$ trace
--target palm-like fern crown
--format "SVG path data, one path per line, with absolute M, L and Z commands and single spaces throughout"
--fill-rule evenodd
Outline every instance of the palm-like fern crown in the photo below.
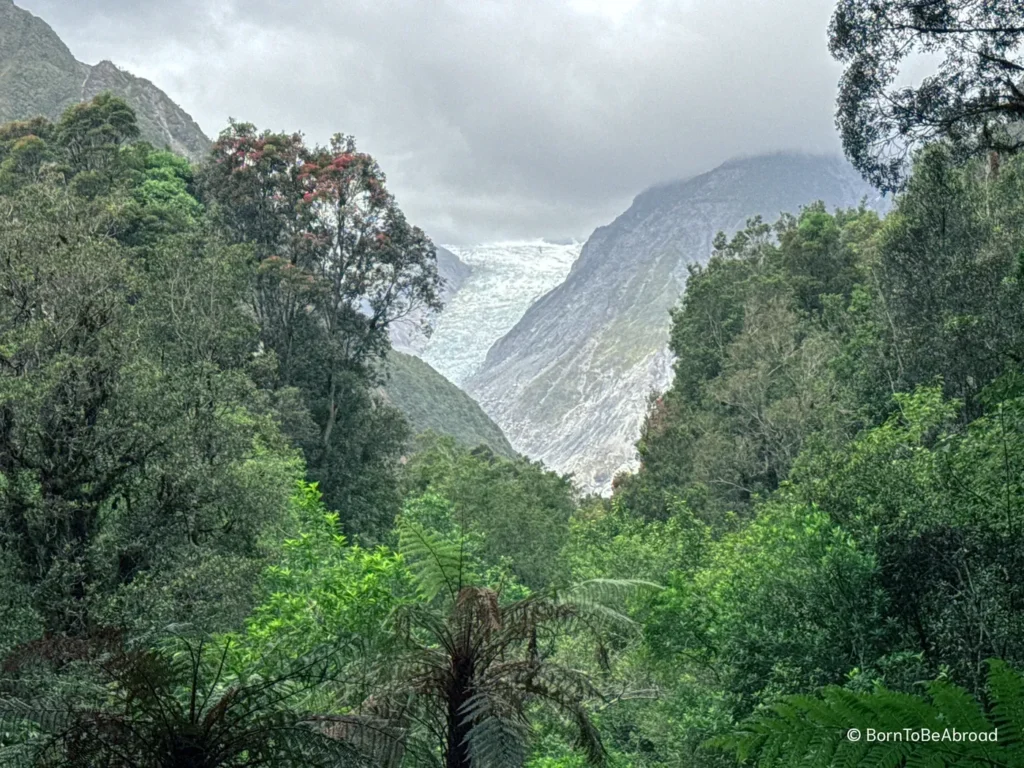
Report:
M 227 674 L 228 646 L 212 647 L 204 642 L 179 639 L 170 647 L 137 651 L 122 649 L 91 668 L 93 679 L 81 678 L 67 694 L 32 700 L 7 699 L 0 701 L 0 723 L 5 745 L 0 748 L 0 765 L 9 766 L 96 768 L 162 768 L 166 766 L 198 766 L 202 768 L 243 768 L 260 765 L 344 768 L 378 765 L 382 749 L 362 736 L 358 723 L 349 718 L 306 709 L 324 683 L 330 667 L 328 652 L 299 662 L 286 672 L 270 679 L 254 676 L 244 680 Z
M 559 633 L 586 631 L 599 638 L 610 622 L 629 625 L 628 617 L 613 605 L 638 591 L 657 586 L 637 581 L 593 580 L 560 592 L 552 591 L 503 604 L 499 592 L 478 584 L 477 570 L 463 538 L 448 539 L 410 520 L 399 524 L 399 546 L 408 568 L 415 578 L 426 604 L 407 609 L 399 621 L 404 636 L 411 641 L 410 677 L 396 683 L 391 704 L 416 693 L 425 704 L 425 718 L 465 733 L 457 745 L 449 737 L 447 751 L 464 747 L 473 768 L 519 768 L 525 760 L 528 729 L 526 706 L 531 700 L 548 705 L 573 722 L 578 747 L 592 765 L 604 764 L 605 753 L 599 736 L 588 715 L 585 702 L 601 698 L 601 693 L 585 673 L 556 664 L 542 649 L 552 645 Z M 456 705 L 458 722 L 452 726 L 449 708 Z

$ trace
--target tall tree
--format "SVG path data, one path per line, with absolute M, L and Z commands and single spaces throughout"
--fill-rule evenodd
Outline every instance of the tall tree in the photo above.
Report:
M 870 271 L 869 299 L 873 316 L 870 343 L 861 332 L 855 332 L 850 371 L 853 377 L 870 377 L 893 393 L 942 380 L 946 394 L 964 401 L 963 417 L 969 421 L 981 412 L 980 392 L 996 377 L 1024 362 L 1021 250 L 1024 246 L 1021 224 L 1024 219 L 1021 192 L 1024 187 L 1024 164 L 1021 157 L 1010 158 L 997 179 L 983 179 L 974 169 L 961 167 L 948 147 L 938 145 L 922 150 L 914 167 L 914 174 L 880 231 Z M 880 365 L 885 371 L 874 376 Z
M 847 305 L 862 277 L 863 250 L 878 228 L 878 215 L 863 209 L 828 213 L 820 203 L 806 207 L 798 217 L 786 215 L 772 226 L 756 218 L 730 240 L 720 234 L 708 265 L 691 267 L 686 293 L 672 316 L 670 347 L 677 357 L 673 387 L 653 403 L 637 448 L 643 463 L 640 473 L 619 483 L 619 492 L 633 510 L 650 518 L 669 515 L 671 493 L 688 500 L 694 509 L 717 525 L 728 512 L 748 511 L 757 497 L 772 492 L 785 477 L 793 461 L 811 434 L 849 429 L 848 418 L 837 413 L 840 386 L 830 366 L 838 345 L 830 330 L 831 317 Z
M 378 382 L 371 362 L 389 349 L 387 331 L 390 324 L 421 306 L 439 308 L 439 286 L 434 247 L 420 229 L 410 226 L 385 186 L 385 176 L 371 156 L 357 151 L 353 138 L 337 135 L 327 147 L 307 147 L 300 136 L 257 132 L 253 125 L 233 123 L 220 137 L 201 175 L 202 192 L 231 241 L 251 243 L 260 265 L 251 300 L 265 347 L 276 355 L 279 367 L 278 385 L 300 389 L 315 423 L 317 433 L 299 438 L 311 471 L 331 505 L 349 515 L 370 514 L 371 502 L 351 485 L 355 478 L 386 470 L 403 441 L 391 418 L 369 390 Z M 366 441 L 366 422 L 374 421 L 383 440 Z
M 197 216 L 196 205 L 171 171 L 171 198 L 152 188 L 134 187 L 133 161 L 155 155 L 146 147 L 127 149 L 120 145 L 132 132 L 125 113 L 113 99 L 71 109 L 55 135 L 45 124 L 12 126 L 0 135 L 46 135 L 57 158 L 73 143 L 93 161 L 100 156 L 116 171 L 114 194 L 100 196 L 94 187 L 84 197 L 65 173 L 41 178 L 31 163 L 11 193 L 0 197 L 0 296 L 0 518 L 3 559 L 15 581 L 28 592 L 39 626 L 12 627 L 1 643 L 6 647 L 38 630 L 78 633 L 104 621 L 229 621 L 248 608 L 248 574 L 256 573 L 266 552 L 267 532 L 285 521 L 288 489 L 302 465 L 277 430 L 270 407 L 248 376 L 258 345 L 257 328 L 242 306 L 251 271 L 239 252 L 196 233 L 171 237 L 181 222 L 157 229 L 138 216 L 136 232 L 154 235 L 145 259 L 116 239 L 135 212 L 158 211 L 174 196 Z M 116 129 L 108 146 L 102 145 L 107 117 Z M 91 172 L 64 169 L 73 181 Z M 93 129 L 70 130 L 81 119 Z M 163 169 L 180 167 L 169 159 Z
M 948 139 L 962 158 L 986 152 L 1015 152 L 1024 147 L 1024 56 L 1020 55 L 1024 32 L 1024 9 L 1017 0 L 839 0 L 830 27 L 830 51 L 845 67 L 838 94 L 837 121 L 846 154 L 867 179 L 884 190 L 895 191 L 903 187 L 912 150 L 936 139 Z M 901 65 L 922 54 L 942 57 L 937 70 L 916 86 L 900 85 Z

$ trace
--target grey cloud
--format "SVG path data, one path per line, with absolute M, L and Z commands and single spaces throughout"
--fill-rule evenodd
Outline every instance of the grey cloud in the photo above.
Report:
M 355 134 L 363 148 L 378 157 L 408 217 L 443 242 L 462 242 L 511 237 L 582 237 L 623 209 L 634 194 L 650 184 L 704 170 L 733 155 L 780 148 L 837 149 L 831 115 L 838 68 L 828 59 L 825 34 L 831 3 L 824 0 L 590 0 L 590 5 L 630 7 L 618 15 L 582 12 L 575 0 L 248 0 L 129 2 L 123 0 L 15 0 L 48 21 L 83 61 L 107 58 L 158 84 L 195 116 L 207 132 L 215 135 L 231 116 L 274 129 L 303 130 L 312 140 L 324 141 L 335 131 Z

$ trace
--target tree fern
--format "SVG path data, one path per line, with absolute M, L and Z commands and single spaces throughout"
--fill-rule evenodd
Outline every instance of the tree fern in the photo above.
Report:
M 398 658 L 391 656 L 375 667 L 391 679 L 381 683 L 362 709 L 382 716 L 401 712 L 438 736 L 446 766 L 481 768 L 520 768 L 526 759 L 529 733 L 527 710 L 532 703 L 552 709 L 574 734 L 578 752 L 592 765 L 603 765 L 606 753 L 588 712 L 589 703 L 602 698 L 601 692 L 585 673 L 556 664 L 549 658 L 551 641 L 560 634 L 587 634 L 600 644 L 609 625 L 631 626 L 625 607 L 628 599 L 659 586 L 640 581 L 597 579 L 507 602 L 497 591 L 479 585 L 469 541 L 457 533 L 451 539 L 411 519 L 401 519 L 398 524 L 400 550 L 424 600 L 418 605 L 400 607 L 392 624 L 408 651 Z
M 890 691 L 880 686 L 872 693 L 856 693 L 840 687 L 828 687 L 818 696 L 789 696 L 743 723 L 731 734 L 711 740 L 708 745 L 733 752 L 742 763 L 750 762 L 762 768 L 967 768 L 971 766 L 1024 767 L 1024 740 L 1020 737 L 1024 715 L 1024 677 L 996 659 L 989 664 L 987 707 L 960 687 L 941 680 L 928 684 L 926 697 Z M 987 741 L 970 741 L 969 733 L 986 734 Z M 878 734 L 896 734 L 884 740 Z M 925 729 L 930 735 L 926 741 L 921 734 Z
M 406 562 L 406 566 L 417 582 L 423 598 L 428 602 L 442 593 L 454 601 L 462 588 L 472 584 L 476 579 L 465 537 L 460 536 L 453 540 L 447 538 L 415 521 L 403 519 L 398 522 L 399 549 Z
M 202 766 L 206 768 L 245 768 L 252 766 L 355 768 L 396 764 L 386 759 L 401 741 L 400 736 L 357 718 L 304 709 L 301 704 L 316 699 L 311 694 L 331 682 L 327 676 L 329 651 L 297 662 L 286 672 L 270 678 L 252 675 L 245 679 L 226 674 L 227 647 L 211 647 L 201 641 L 178 640 L 165 648 L 123 649 L 90 666 L 87 677 L 70 688 L 66 695 L 32 700 L 0 699 L 0 728 L 4 733 L 0 759 L 4 766 L 44 768 L 159 768 L 166 766 Z

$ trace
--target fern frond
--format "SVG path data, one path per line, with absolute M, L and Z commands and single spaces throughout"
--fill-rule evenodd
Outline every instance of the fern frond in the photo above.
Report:
M 403 519 L 398 522 L 399 550 L 405 560 L 408 569 L 416 581 L 422 596 L 427 602 L 431 601 L 439 594 L 445 593 L 454 602 L 462 588 L 475 582 L 476 578 L 463 540 L 452 541 L 412 520 Z
M 991 719 L 1000 732 L 1000 742 L 1024 751 L 1024 675 L 1015 672 L 1002 660 L 991 660 L 989 664 L 988 687 L 992 701 Z
M 980 765 L 1012 767 L 1024 765 L 1024 749 L 1020 737 L 1024 707 L 1024 677 L 997 660 L 990 663 L 989 686 L 993 702 L 988 714 L 980 702 L 960 687 L 941 681 L 929 684 L 927 698 L 889 691 L 881 686 L 871 693 L 857 693 L 838 687 L 825 688 L 819 696 L 789 696 L 750 718 L 730 733 L 708 741 L 706 746 L 734 753 L 740 761 L 750 761 L 762 768 L 789 766 L 799 768 L 948 768 Z M 954 732 L 991 734 L 998 728 L 998 741 L 955 740 Z M 924 729 L 933 734 L 949 734 L 951 738 L 910 739 L 908 733 Z M 877 733 L 904 734 L 901 738 L 867 740 L 868 729 Z M 850 728 L 859 729 L 859 740 L 847 737 Z
M 466 735 L 466 739 L 473 765 L 487 766 L 487 768 L 521 768 L 527 757 L 528 724 L 521 712 L 504 697 L 492 695 L 492 690 L 479 690 L 463 705 L 460 715 L 465 721 L 472 724 Z

